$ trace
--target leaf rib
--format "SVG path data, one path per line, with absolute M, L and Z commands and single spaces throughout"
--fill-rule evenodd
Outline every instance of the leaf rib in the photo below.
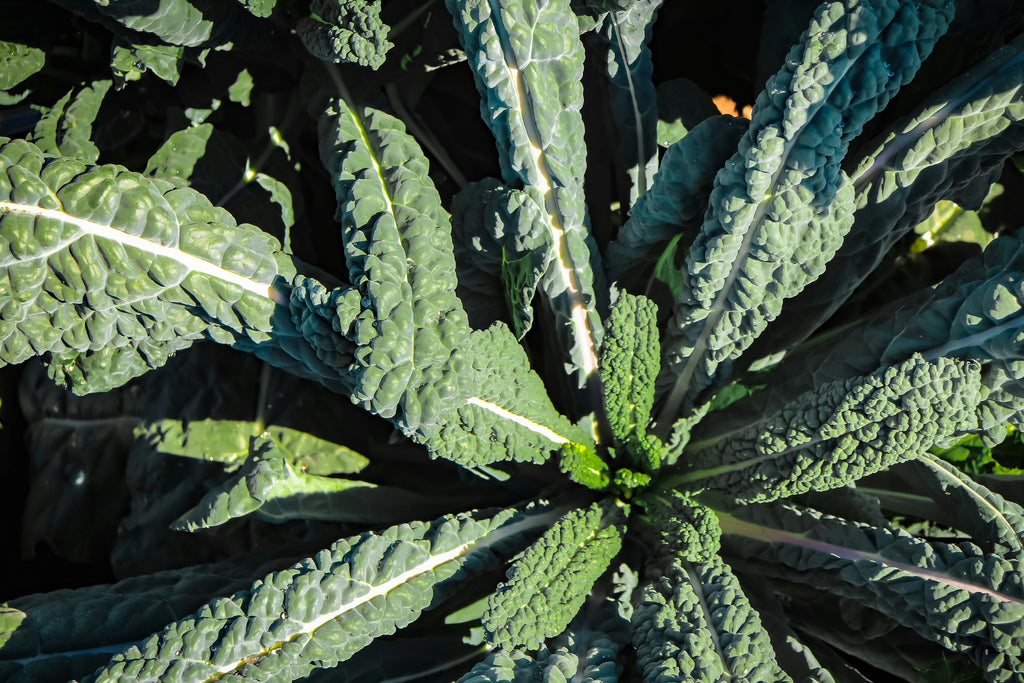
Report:
M 103 224 L 76 217 L 60 211 L 12 202 L 0 202 L 0 213 L 18 213 L 74 225 L 88 235 L 110 240 L 148 252 L 160 257 L 176 261 L 184 266 L 191 272 L 198 272 L 230 283 L 264 298 L 273 300 L 272 287 L 214 264 L 209 261 L 174 248 L 168 247 L 146 239 Z M 31 260 L 43 260 L 81 239 L 84 235 L 77 235 L 66 242 L 60 242 L 49 250 L 32 255 Z M 0 262 L 0 267 L 7 267 L 16 262 L 23 262 L 28 259 L 14 259 L 9 261 Z

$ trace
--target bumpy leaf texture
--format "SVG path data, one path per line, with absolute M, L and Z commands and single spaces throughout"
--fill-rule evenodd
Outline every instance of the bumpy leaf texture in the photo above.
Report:
M 144 680 L 203 680 L 231 674 L 257 680 L 293 680 L 307 675 L 316 668 L 334 666 L 377 638 L 409 624 L 431 603 L 436 585 L 494 560 L 484 539 L 496 531 L 498 536 L 517 533 L 513 513 L 503 512 L 493 517 L 451 516 L 429 523 L 417 522 L 345 539 L 285 570 L 271 574 L 229 598 L 214 599 L 191 617 L 177 622 L 115 657 L 91 679 L 97 683 L 132 678 Z
M 394 45 L 386 39 L 389 29 L 380 18 L 381 5 L 379 0 L 314 0 L 309 7 L 313 16 L 302 18 L 295 29 L 310 53 L 322 60 L 335 63 L 347 62 L 378 69 L 386 61 L 386 53 Z
M 717 556 L 704 563 L 691 564 L 676 556 L 666 556 L 652 564 L 648 570 L 648 577 L 637 599 L 631 621 L 638 668 L 645 683 L 678 680 L 712 683 L 723 680 L 740 680 L 773 682 L 792 681 L 775 661 L 772 646 L 756 612 L 750 605 L 730 567 Z
M 1024 127 L 1020 123 L 1024 114 L 1024 38 L 998 50 L 930 96 L 913 114 L 882 136 L 852 174 L 856 191 L 856 214 L 851 233 L 835 259 L 837 268 L 831 268 L 813 285 L 788 305 L 782 320 L 770 330 L 768 342 L 776 348 L 796 343 L 829 317 L 880 263 L 887 250 L 929 215 L 938 200 L 949 199 L 966 208 L 978 208 L 1008 157 L 1024 147 Z
M 822 273 L 852 224 L 853 185 L 840 166 L 850 140 L 914 73 L 947 27 L 953 13 L 953 3 L 853 0 L 823 4 L 800 41 L 754 105 L 751 124 L 736 153 L 716 177 L 707 216 L 687 258 L 687 277 L 666 337 L 666 371 L 661 385 L 667 394 L 658 419 L 660 435 L 665 435 L 680 411 L 689 412 L 703 390 L 725 380 L 732 362 L 779 313 L 784 299 L 794 296 Z
M 62 590 L 17 598 L 6 604 L 24 614 L 9 634 L 0 626 L 0 679 L 31 681 L 78 679 L 95 670 L 127 643 L 141 639 L 170 622 L 183 618 L 214 596 L 244 589 L 253 578 L 292 561 L 290 557 L 274 559 L 264 555 L 252 555 L 214 564 L 198 565 L 126 579 L 113 584 Z
M 847 485 L 864 476 L 913 457 L 941 441 L 977 428 L 976 410 L 981 397 L 981 373 L 977 363 L 941 358 L 931 363 L 916 355 L 910 360 L 864 377 L 831 382 L 813 390 L 774 414 L 741 431 L 717 439 L 715 443 L 691 443 L 690 471 L 670 478 L 671 484 L 698 486 L 725 492 L 741 502 L 764 502 L 813 490 L 822 491 Z
M 594 584 L 621 548 L 624 530 L 622 517 L 614 508 L 596 503 L 585 509 L 573 510 L 564 516 L 535 543 L 517 557 L 508 573 L 509 579 L 490 598 L 483 622 L 490 641 L 507 649 L 522 647 L 529 650 L 538 649 L 545 640 L 562 633 L 576 615 Z
M 606 266 L 609 278 L 627 286 L 635 293 L 645 291 L 653 266 L 668 243 L 679 234 L 686 245 L 696 236 L 707 207 L 715 176 L 734 152 L 747 127 L 747 120 L 731 116 L 720 116 L 706 119 L 667 149 L 651 187 L 637 202 L 615 238 L 608 246 L 606 253 Z
M 655 306 L 648 298 L 620 292 L 607 321 L 607 335 L 601 358 L 602 389 L 605 401 L 605 413 L 610 427 L 617 440 L 626 441 L 634 433 L 646 434 L 646 429 L 654 399 L 654 383 L 659 367 L 660 348 Z
M 746 558 L 755 557 L 760 572 L 805 582 L 858 601 L 893 618 L 952 651 L 966 653 L 984 669 L 987 681 L 1019 681 L 1024 667 L 1024 571 L 1020 561 L 987 554 L 971 543 L 948 544 L 920 539 L 901 531 L 854 523 L 795 505 L 751 506 L 720 516 L 726 548 Z
M 531 371 L 524 350 L 500 323 L 484 331 L 472 331 L 456 293 L 456 277 L 449 219 L 428 176 L 426 158 L 398 120 L 370 108 L 360 112 L 338 99 L 321 122 L 321 156 L 334 180 L 343 239 L 352 287 L 330 290 L 308 279 L 292 291 L 292 308 L 296 323 L 321 358 L 354 381 L 353 400 L 372 412 L 393 420 L 408 436 L 426 444 L 433 453 L 470 465 L 510 459 L 539 462 L 563 443 L 582 440 L 584 436 L 553 408 L 538 375 Z
M 596 308 L 594 277 L 597 250 L 589 233 L 583 189 L 586 155 L 582 115 L 582 91 L 583 47 L 575 33 L 564 29 L 577 23 L 567 0 L 518 0 L 502 3 L 493 0 L 447 1 L 481 96 L 481 114 L 497 140 L 503 178 L 511 187 L 534 188 L 543 198 L 543 229 L 547 263 L 542 288 L 558 321 L 556 327 L 582 387 L 597 370 L 597 356 L 601 335 L 601 321 Z

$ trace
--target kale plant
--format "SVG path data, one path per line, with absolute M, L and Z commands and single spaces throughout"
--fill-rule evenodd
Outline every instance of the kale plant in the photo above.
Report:
M 33 467 L 21 542 L 27 553 L 45 541 L 57 563 L 111 562 L 119 582 L 7 598 L 0 612 L 0 680 L 519 681 L 861 681 L 870 679 L 1024 681 L 1024 520 L 1019 471 L 969 475 L 953 464 L 976 452 L 992 461 L 1024 424 L 1024 250 L 1012 201 L 1024 139 L 1024 41 L 1020 1 L 856 0 L 758 4 L 760 91 L 749 119 L 711 114 L 701 87 L 663 74 L 712 68 L 675 59 L 688 9 L 651 0 L 312 0 L 54 1 L 54 6 L 19 0 L 2 8 L 0 154 L 0 360 L 19 385 L 20 414 L 5 388 L 4 423 L 22 423 Z M 476 105 L 498 149 L 480 143 Z M 710 23 L 698 28 L 724 44 L 732 37 Z

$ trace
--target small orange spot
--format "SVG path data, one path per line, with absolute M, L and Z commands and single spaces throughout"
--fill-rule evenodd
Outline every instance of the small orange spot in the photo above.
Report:
M 726 95 L 718 95 L 713 98 L 714 104 L 721 114 L 742 117 L 747 119 L 751 118 L 752 107 L 748 104 L 739 110 L 735 101 Z

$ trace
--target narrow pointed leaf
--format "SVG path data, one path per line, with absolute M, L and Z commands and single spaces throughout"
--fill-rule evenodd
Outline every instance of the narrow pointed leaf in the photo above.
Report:
M 685 484 L 723 491 L 741 502 L 764 502 L 813 490 L 822 491 L 851 484 L 858 479 L 924 452 L 938 442 L 977 427 L 976 409 L 981 397 L 981 373 L 976 363 L 941 358 L 933 364 L 918 357 L 868 376 L 828 383 L 747 429 L 708 444 L 692 444 L 691 470 L 669 478 L 664 487 Z
M 730 550 L 756 559 L 763 573 L 779 573 L 851 598 L 885 614 L 952 651 L 966 653 L 984 669 L 987 681 L 1017 681 L 1024 657 L 1024 569 L 1019 561 L 986 554 L 971 543 L 949 544 L 918 539 L 902 531 L 891 531 L 827 516 L 810 509 L 789 505 L 755 506 L 720 516 L 723 531 Z
M 522 647 L 529 650 L 538 649 L 545 640 L 562 632 L 576 615 L 595 582 L 621 548 L 624 529 L 607 507 L 596 503 L 587 508 L 571 511 L 550 528 L 541 538 L 516 558 L 508 573 L 508 581 L 501 585 L 489 601 L 483 624 L 491 642 L 506 648 Z
M 704 563 L 691 564 L 678 556 L 664 557 L 649 570 L 649 576 L 638 597 L 631 621 L 638 668 L 645 683 L 655 683 L 666 680 L 689 680 L 710 683 L 723 680 L 743 680 L 771 682 L 792 682 L 776 663 L 770 642 L 757 614 L 750 605 L 730 567 L 717 556 Z
M 543 291 L 555 313 L 565 349 L 583 386 L 597 370 L 601 323 L 596 308 L 593 264 L 597 252 L 589 233 L 582 185 L 586 163 L 581 114 L 583 47 L 573 32 L 566 34 L 563 27 L 577 24 L 567 0 L 544 1 L 528 0 L 500 3 L 483 0 L 461 3 L 449 0 L 448 7 L 471 65 L 481 97 L 481 114 L 496 138 L 504 181 L 513 186 L 537 187 L 543 198 L 543 228 L 547 253 Z
M 663 437 L 680 411 L 689 412 L 703 390 L 727 378 L 732 363 L 779 313 L 784 300 L 795 295 L 821 274 L 852 224 L 853 184 L 839 166 L 850 140 L 916 71 L 952 18 L 953 6 L 922 2 L 895 3 L 866 1 L 822 4 L 804 35 L 755 104 L 751 124 L 736 153 L 717 176 L 705 223 L 688 256 L 688 276 L 666 335 L 667 371 L 662 385 L 667 393 L 657 421 Z
M 504 512 L 492 517 L 464 515 L 444 517 L 432 523 L 415 522 L 347 538 L 283 571 L 272 573 L 232 596 L 211 601 L 192 616 L 172 624 L 140 644 L 117 655 L 89 680 L 99 683 L 128 678 L 202 680 L 232 675 L 248 678 L 292 680 L 306 676 L 316 668 L 336 666 L 376 638 L 410 624 L 431 602 L 437 587 L 494 560 L 488 545 L 532 527 L 544 516 L 516 522 L 512 513 Z

